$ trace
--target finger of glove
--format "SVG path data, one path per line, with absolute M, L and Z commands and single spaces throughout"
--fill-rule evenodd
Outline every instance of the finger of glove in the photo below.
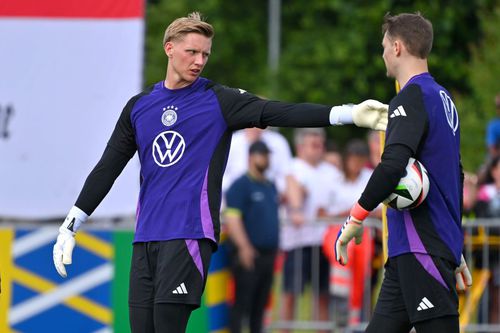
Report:
M 388 122 L 387 117 L 388 116 L 383 116 L 385 117 L 380 117 L 377 121 L 377 122 L 374 126 L 374 128 L 375 130 L 384 131 L 386 130 Z
M 61 277 L 65 278 L 67 277 L 67 273 L 64 264 L 61 262 L 57 263 L 55 263 L 55 267 L 58 273 Z
M 466 267 L 462 270 L 461 274 L 464 279 L 465 277 L 465 283 L 467 286 L 471 286 L 473 282 L 472 277 L 467 265 L 464 266 Z
M 376 109 L 384 111 L 387 111 L 388 109 L 388 105 L 381 102 L 377 100 L 372 99 L 368 99 L 359 104 L 362 105 L 365 107 L 372 109 Z
M 338 262 L 342 265 L 346 265 L 348 261 L 347 252 L 347 244 L 343 244 L 343 243 L 340 239 L 336 241 L 335 248 L 335 253 L 337 262 Z
M 378 104 L 377 107 L 381 112 L 387 114 L 388 112 L 388 108 L 389 108 L 388 104 L 385 104 L 377 101 Z
M 462 291 L 464 291 L 466 287 L 461 273 L 456 273 L 456 278 L 457 290 Z
M 362 234 L 360 235 L 355 236 L 355 244 L 358 245 L 362 243 Z
M 65 241 L 63 245 L 62 254 L 62 260 L 63 264 L 68 265 L 72 263 L 72 253 L 75 246 L 75 238 L 71 237 Z
M 54 265 L 59 275 L 65 278 L 67 275 L 64 265 L 62 262 L 62 258 L 63 254 L 60 243 L 59 245 L 57 242 L 54 246 L 53 253 L 53 259 Z

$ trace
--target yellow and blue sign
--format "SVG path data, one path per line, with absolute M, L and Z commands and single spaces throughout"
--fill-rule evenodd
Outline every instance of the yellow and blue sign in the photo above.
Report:
M 74 250 L 72 265 L 67 266 L 68 275 L 66 279 L 60 277 L 53 266 L 52 259 L 52 250 L 58 231 L 56 226 L 45 226 L 36 228 L 0 228 L 0 270 L 1 282 L 0 305 L 0 332 L 11 333 L 51 332 L 94 333 L 129 332 L 127 296 L 133 231 L 80 231 L 76 237 L 77 245 Z M 227 333 L 230 274 L 228 268 L 226 247 L 223 241 L 212 259 L 202 306 L 191 315 L 187 331 L 191 333 L 198 332 Z
M 67 332 L 70 326 L 72 332 L 97 332 L 101 333 L 110 332 L 113 321 L 113 312 L 111 308 L 111 285 L 113 278 L 113 265 L 114 249 L 111 243 L 112 236 L 110 232 L 97 231 L 93 232 L 81 232 L 77 237 L 77 246 L 74 251 L 73 258 L 74 265 L 68 266 L 68 278 L 64 279 L 59 276 L 52 265 L 52 249 L 58 229 L 50 226 L 33 229 L 0 230 L 2 286 L 0 324 L 0 332 L 40 332 L 48 329 L 52 332 Z

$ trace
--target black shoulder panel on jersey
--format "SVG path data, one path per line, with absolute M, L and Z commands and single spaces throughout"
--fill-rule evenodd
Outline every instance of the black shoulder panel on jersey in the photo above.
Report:
M 266 102 L 258 97 L 241 89 L 230 88 L 219 84 L 212 84 L 211 86 L 218 99 L 222 114 L 229 128 L 233 130 L 250 127 L 263 127 L 261 124 L 261 116 L 263 107 Z M 210 87 L 210 83 L 206 85 Z
M 128 156 L 132 157 L 137 149 L 135 139 L 135 135 L 132 124 L 131 117 L 131 113 L 136 102 L 142 97 L 149 94 L 153 90 L 154 86 L 150 86 L 144 91 L 136 95 L 129 100 L 125 106 L 117 122 L 114 130 L 107 144 L 112 147 L 116 150 Z
M 137 148 L 135 140 L 135 135 L 130 116 L 136 102 L 143 96 L 148 94 L 153 90 L 153 85 L 141 93 L 133 97 L 128 101 L 121 114 L 100 160 L 88 176 L 76 202 L 75 205 L 84 211 L 87 215 L 91 215 L 110 190 L 116 179 L 123 170 L 128 162 L 133 156 Z
M 386 146 L 394 144 L 404 144 L 412 150 L 412 156 L 415 155 L 421 142 L 423 142 L 428 129 L 428 115 L 424 105 L 423 96 L 420 86 L 415 84 L 410 84 L 401 91 L 396 97 L 391 100 L 389 107 L 389 120 L 386 135 Z
M 412 156 L 412 152 L 410 148 L 404 145 L 398 144 L 394 144 L 385 148 L 381 161 L 372 174 L 368 183 L 358 202 L 366 210 L 371 211 L 374 209 L 390 195 L 396 187 L 399 181 L 404 174 L 406 166 L 410 157 Z

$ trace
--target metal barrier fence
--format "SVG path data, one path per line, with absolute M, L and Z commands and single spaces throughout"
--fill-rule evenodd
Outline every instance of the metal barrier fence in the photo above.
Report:
M 367 220 L 365 224 L 368 240 L 364 239 L 363 244 L 373 243 L 362 252 L 369 260 L 353 263 L 355 257 L 350 257 L 349 267 L 364 267 L 367 271 L 359 281 L 359 274 L 353 277 L 353 272 L 339 271 L 329 276 L 329 280 L 341 280 L 344 286 L 349 285 L 348 294 L 341 288 L 331 289 L 337 296 L 332 296 L 328 288 L 327 318 L 320 317 L 325 303 L 320 302 L 320 290 L 319 257 L 324 249 L 318 248 L 312 249 L 309 268 L 303 267 L 300 252 L 295 258 L 292 289 L 297 295 L 293 310 L 292 319 L 284 319 L 285 299 L 283 291 L 283 254 L 278 261 L 271 303 L 266 314 L 266 332 L 325 332 L 346 333 L 363 332 L 369 320 L 383 273 L 380 244 L 375 241 L 380 234 L 381 224 L 380 220 Z M 9 307 L 24 306 L 29 300 L 38 301 L 41 297 L 55 296 L 56 285 L 50 281 L 65 283 L 57 277 L 50 261 L 51 247 L 57 232 L 57 225 L 35 223 L 30 225 L 0 221 L 0 250 L 0 263 L 2 274 L 2 287 L 6 287 L 0 295 L 0 332 L 7 319 L 6 304 L 9 289 L 6 277 L 6 265 L 11 267 L 14 297 Z M 465 239 L 464 253 L 473 275 L 474 282 L 472 287 L 460 297 L 460 320 L 462 332 L 500 332 L 500 219 L 463 220 Z M 96 268 L 107 263 L 117 250 L 122 260 L 113 262 L 120 273 L 113 279 L 107 275 L 103 283 L 113 282 L 108 288 L 124 291 L 126 281 L 117 281 L 118 277 L 127 277 L 132 230 L 133 222 L 129 221 L 100 221 L 81 233 L 78 249 L 75 253 L 76 262 L 85 263 L 85 269 L 94 269 L 89 263 L 95 263 Z M 126 315 L 126 300 L 118 299 L 112 303 L 122 306 L 112 311 L 109 304 L 104 308 L 91 299 L 92 308 L 78 306 L 82 302 L 89 302 L 86 298 L 71 294 L 66 306 L 84 313 L 88 317 L 89 325 L 103 325 L 111 328 L 114 315 L 120 318 Z M 210 305 L 225 302 L 226 278 L 223 282 L 213 280 L 213 290 L 224 296 L 211 297 L 218 302 L 207 302 L 206 313 L 211 311 Z M 218 324 L 217 329 L 195 329 L 196 332 L 207 331 L 221 332 L 226 323 L 226 314 L 214 315 Z M 303 272 L 311 273 L 311 283 L 301 292 Z M 361 294 L 361 303 L 347 301 L 353 290 Z M 327 227 L 340 227 L 343 221 L 317 222 Z M 39 320 L 42 316 L 35 316 L 32 324 L 41 328 Z M 126 321 L 121 320 L 125 323 L 123 328 L 114 327 L 116 332 L 126 332 Z M 91 230 L 95 227 L 113 232 L 109 234 Z M 213 307 L 225 313 L 228 306 Z M 332 255 L 334 239 L 326 242 L 332 246 L 329 251 Z M 28 293 L 26 287 L 35 290 L 38 294 Z M 354 289 L 349 282 L 358 279 Z M 55 302 L 67 302 L 61 296 Z M 212 274 L 218 278 L 222 274 Z M 11 247 L 8 242 L 16 245 Z M 74 270 L 81 266 L 75 265 Z M 354 273 L 359 273 L 357 268 Z
M 283 257 L 277 266 L 271 305 L 268 310 L 266 332 L 327 332 L 346 333 L 363 332 L 369 321 L 378 293 L 383 276 L 383 263 L 381 245 L 381 220 L 370 219 L 364 224 L 368 234 L 363 241 L 371 242 L 374 246 L 367 246 L 364 254 L 371 258 L 360 265 L 366 264 L 363 280 L 356 285 L 349 283 L 348 294 L 342 295 L 342 290 L 335 290 L 335 282 L 330 287 L 330 293 L 328 297 L 328 318 L 319 318 L 322 308 L 320 286 L 320 248 L 315 248 L 311 253 L 312 258 L 310 267 L 311 279 L 309 286 L 300 292 L 304 269 L 301 265 L 300 253 L 294 259 L 293 283 L 295 283 L 296 301 L 294 305 L 292 319 L 286 319 L 287 296 L 283 288 Z M 500 332 L 500 219 L 476 219 L 463 221 L 463 226 L 465 237 L 464 254 L 473 276 L 473 286 L 460 296 L 460 320 L 461 332 Z M 359 267 L 359 261 L 356 268 L 343 275 L 342 271 L 334 273 L 330 272 L 330 282 L 337 281 L 350 282 Z M 354 291 L 362 295 L 361 308 L 352 308 L 353 301 L 349 299 Z M 339 227 L 343 221 L 324 222 L 320 223 Z M 336 270 L 336 266 L 330 266 L 331 270 Z M 339 296 L 332 295 L 332 291 Z

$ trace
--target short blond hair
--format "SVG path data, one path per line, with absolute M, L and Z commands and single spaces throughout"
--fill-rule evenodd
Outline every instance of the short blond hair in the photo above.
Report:
M 178 18 L 171 23 L 167 28 L 164 35 L 163 42 L 163 46 L 168 42 L 174 40 L 179 40 L 183 38 L 186 34 L 191 33 L 198 33 L 204 35 L 205 37 L 212 38 L 214 35 L 214 31 L 213 26 L 203 20 L 199 12 L 193 12 L 184 17 Z

